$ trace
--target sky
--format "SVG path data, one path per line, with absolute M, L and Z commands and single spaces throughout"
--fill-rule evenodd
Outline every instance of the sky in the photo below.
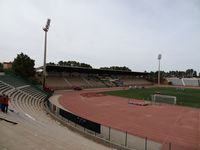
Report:
M 22 52 L 35 60 L 35 67 L 42 66 L 44 57 L 44 31 L 41 29 L 45 26 L 47 18 L 52 19 L 48 33 L 47 46 L 47 62 L 52 62 L 57 63 L 61 60 L 65 61 L 72 60 L 89 64 L 94 68 L 114 66 L 127 66 L 133 71 L 156 71 L 158 68 L 158 54 L 162 54 L 161 65 L 161 70 L 167 71 L 174 70 L 184 71 L 191 68 L 200 72 L 200 1 L 198 0 L 0 0 L 0 62 L 6 62 L 13 61 L 16 56 Z

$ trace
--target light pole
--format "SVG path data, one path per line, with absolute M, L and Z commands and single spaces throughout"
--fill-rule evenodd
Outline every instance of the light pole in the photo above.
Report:
M 160 53 L 158 56 L 158 63 L 159 61 L 158 68 L 158 85 L 160 85 L 160 62 L 162 55 Z
M 52 20 L 48 19 L 47 20 L 46 26 L 42 29 L 45 31 L 45 35 L 44 50 L 44 57 L 43 72 L 43 90 L 45 88 L 46 74 L 46 56 L 47 42 L 47 33 L 49 29 L 50 23 L 50 21 Z

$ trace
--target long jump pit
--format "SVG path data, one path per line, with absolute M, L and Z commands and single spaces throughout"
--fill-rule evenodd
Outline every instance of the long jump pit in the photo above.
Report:
M 162 144 L 161 150 L 200 150 L 200 110 L 194 108 L 171 105 L 163 105 L 157 106 L 155 105 L 141 106 L 129 104 L 130 99 L 120 97 L 104 95 L 97 93 L 105 90 L 84 90 L 82 91 L 68 91 L 62 94 L 59 98 L 59 102 L 63 107 L 77 115 L 81 117 L 95 122 L 133 135 L 139 137 L 144 138 L 146 137 L 151 140 Z

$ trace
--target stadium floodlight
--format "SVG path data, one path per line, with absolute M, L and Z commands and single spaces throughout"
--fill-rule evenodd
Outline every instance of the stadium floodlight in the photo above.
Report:
M 43 88 L 45 88 L 46 74 L 46 57 L 47 43 L 47 33 L 49 29 L 51 20 L 49 19 L 47 19 L 47 21 L 46 26 L 42 29 L 45 31 L 45 35 L 44 50 L 44 57 L 43 72 Z
M 52 20 L 48 19 L 47 20 L 46 26 L 42 29 L 46 32 L 48 32 L 48 30 L 50 26 L 50 21 Z
M 160 85 L 160 62 L 162 55 L 160 53 L 158 56 L 158 64 L 159 62 L 158 67 L 158 85 Z

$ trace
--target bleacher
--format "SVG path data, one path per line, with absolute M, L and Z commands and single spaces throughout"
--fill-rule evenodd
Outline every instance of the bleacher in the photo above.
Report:
M 172 85 L 179 86 L 192 86 L 196 87 L 200 86 L 200 81 L 199 83 L 200 80 L 197 78 L 167 78 L 167 81 L 171 83 Z
M 29 83 L 22 80 L 17 77 L 12 76 L 8 75 L 0 75 L 0 94 L 3 94 L 8 95 L 11 99 L 15 100 L 22 99 L 26 98 L 28 100 L 32 99 L 30 100 L 41 101 L 39 102 L 44 101 L 48 94 L 39 89 L 29 84 Z
M 77 86 L 85 88 L 89 88 L 90 86 L 91 85 L 87 82 L 85 81 L 87 80 L 82 79 L 85 77 L 81 76 L 71 76 L 64 78 L 69 81 L 68 82 L 73 86 L 71 87 Z
M 84 77 L 84 80 L 88 80 L 86 81 L 90 84 L 91 88 L 105 87 L 105 84 L 103 83 L 102 82 L 97 76 L 88 76 Z
M 45 111 L 43 102 L 30 96 L 14 87 L 4 83 L 0 79 L 0 86 L 1 88 L 5 87 L 9 87 L 9 89 L 13 89 L 14 91 L 10 93 L 9 97 L 11 97 L 8 114 L 6 114 L 0 111 L 1 120 L 0 123 L 0 130 L 1 136 L 0 141 L 4 141 L 0 145 L 0 150 L 7 150 L 18 149 L 22 150 L 37 149 L 47 150 L 52 149 L 81 149 L 85 150 L 92 149 L 97 149 L 99 145 L 75 133 L 71 130 L 68 130 L 65 126 L 61 125 L 58 121 L 49 116 L 49 114 Z M 103 146 L 102 145 L 99 149 L 109 149 Z M 15 125 L 11 122 L 18 123 Z M 83 141 L 81 145 L 79 141 Z M 0 93 L 2 92 L 0 89 Z
M 140 85 L 144 86 L 147 85 L 152 85 L 152 83 L 147 81 L 145 78 L 147 77 L 148 73 L 144 72 L 139 72 L 121 71 L 111 70 L 95 69 L 87 68 L 75 67 L 63 66 L 47 65 L 46 68 L 47 73 L 46 82 L 46 86 L 55 90 L 62 89 L 72 89 L 73 87 L 88 88 L 103 88 L 110 87 Z
M 102 87 L 106 87 L 104 83 L 98 79 L 93 77 L 92 78 L 88 77 L 80 76 L 67 76 L 61 77 L 51 76 L 47 76 L 46 81 L 46 86 L 53 89 L 70 89 L 70 88 L 78 86 L 78 87 L 87 88 L 93 88 Z
M 199 80 L 196 78 L 183 78 L 183 83 L 184 81 L 185 86 L 199 86 Z
M 46 93 L 40 91 L 30 86 L 22 88 L 20 90 L 29 95 L 38 99 L 45 99 L 46 95 Z
M 61 77 L 51 76 L 47 76 L 46 81 L 46 86 L 53 89 L 68 89 L 72 86 L 67 82 L 65 80 L 65 78 Z
M 12 86 L 16 88 L 22 86 L 26 85 L 28 84 L 18 78 L 10 75 L 0 75 L 0 81 Z
M 108 87 L 112 87 L 116 86 L 113 82 L 113 81 L 112 77 L 107 76 L 105 77 L 100 77 L 101 82 L 105 84 L 103 85 L 106 85 Z
M 168 82 L 171 82 L 172 85 L 179 86 L 184 86 L 184 84 L 182 80 L 183 79 L 177 78 L 167 78 Z
M 105 76 L 80 74 L 76 75 L 69 75 L 61 76 L 57 75 L 56 77 L 55 73 L 53 76 L 48 75 L 46 79 L 46 86 L 48 87 L 56 90 L 61 89 L 71 89 L 72 87 L 91 88 L 113 87 L 120 86 L 133 86 L 138 85 L 143 86 L 147 85 L 151 85 L 153 84 L 145 79 L 132 77 L 130 76 L 121 76 L 113 78 L 112 76 Z
M 140 78 L 129 76 L 122 76 L 120 79 L 123 83 L 124 86 L 133 86 L 138 85 L 142 86 L 145 85 L 143 86 L 147 85 L 151 85 L 153 84 L 145 79 L 141 78 Z
M 15 87 L 13 87 L 5 83 L 0 80 L 0 93 L 1 95 L 6 94 L 6 92 L 11 90 Z

